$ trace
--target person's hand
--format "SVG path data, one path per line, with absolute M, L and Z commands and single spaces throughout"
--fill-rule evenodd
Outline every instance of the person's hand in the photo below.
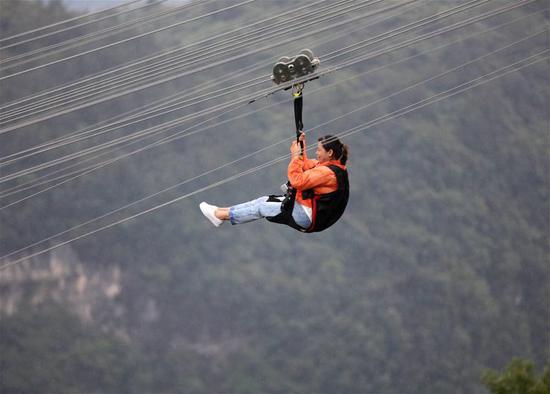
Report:
M 290 147 L 291 157 L 293 159 L 300 156 L 301 152 L 301 148 L 299 144 L 296 140 L 293 140 L 293 141 Z
M 301 132 L 299 137 L 298 138 L 299 142 L 298 143 L 295 139 L 292 143 L 290 149 L 292 158 L 299 157 L 302 153 L 302 145 L 305 149 L 305 133 Z

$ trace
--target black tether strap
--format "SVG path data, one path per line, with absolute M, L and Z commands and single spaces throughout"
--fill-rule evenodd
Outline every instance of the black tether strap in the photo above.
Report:
M 300 96 L 294 99 L 294 110 L 296 129 L 297 139 L 299 136 L 303 129 L 302 115 L 303 101 L 303 97 L 301 94 Z
M 296 130 L 296 138 L 297 142 L 300 142 L 301 153 L 303 156 L 304 145 L 302 141 L 299 141 L 299 137 L 303 130 L 302 112 L 303 104 L 303 99 L 302 90 L 303 86 L 300 86 L 297 93 L 293 93 L 294 97 L 294 110 Z

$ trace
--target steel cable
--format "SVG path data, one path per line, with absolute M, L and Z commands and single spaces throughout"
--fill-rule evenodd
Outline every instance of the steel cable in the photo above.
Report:
M 339 138 L 343 138 L 371 128 L 380 124 L 457 95 L 512 73 L 540 62 L 549 60 L 550 56 L 541 57 L 542 55 L 547 54 L 550 50 L 547 49 L 523 60 L 500 68 L 483 76 L 457 86 L 410 105 L 379 118 L 336 135 Z M 288 159 L 289 155 L 285 155 L 280 157 L 208 185 L 137 213 L 80 235 L 58 243 L 54 245 L 4 264 L 0 266 L 0 270 L 6 269 L 22 262 L 33 258 L 68 244 L 139 217 L 213 188 L 235 180 Z M 4 260 L 9 256 L 20 253 L 45 241 L 40 241 L 30 246 L 23 248 L 4 256 L 0 257 L 0 260 Z M 524 61 L 535 58 L 536 59 L 526 63 Z M 56 235 L 47 239 L 50 240 L 55 239 Z M 312 150 L 313 146 L 307 149 Z
M 474 19 L 469 23 L 474 23 L 472 22 L 477 21 L 482 17 L 486 17 L 494 15 L 494 13 L 487 13 Z M 445 31 L 447 31 L 451 28 L 456 29 L 457 27 L 458 26 L 463 27 L 465 22 L 461 22 L 461 23 L 453 25 L 451 25 L 451 27 L 446 29 Z M 431 33 L 428 35 L 423 36 L 422 39 L 426 37 L 431 37 L 435 34 L 442 34 L 440 33 L 444 30 L 439 29 L 436 33 Z M 1 180 L 3 181 L 7 181 L 5 180 L 13 179 L 13 177 L 8 179 L 6 177 Z M 55 160 L 54 164 L 58 164 L 60 162 Z M 170 127 L 174 125 L 174 123 L 172 123 L 167 127 Z M 417 39 L 416 39 L 411 42 L 417 42 L 419 40 Z M 329 70 L 325 72 L 331 72 L 335 70 L 333 69 L 334 70 Z M 408 45 L 411 43 L 410 41 L 406 43 Z M 17 175 L 19 176 L 23 173 L 19 173 Z M 380 53 L 374 55 L 376 55 L 377 56 L 381 54 Z M 74 155 L 69 157 L 74 158 Z M 345 65 L 346 67 L 350 65 Z M 234 102 L 235 104 L 238 102 Z M 142 135 L 144 134 L 140 134 L 138 135 Z M 400 45 L 403 46 L 403 44 Z M 39 167 L 42 168 L 44 167 Z

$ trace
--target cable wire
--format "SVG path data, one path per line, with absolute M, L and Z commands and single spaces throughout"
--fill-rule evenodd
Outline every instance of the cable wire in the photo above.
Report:
M 97 41 L 106 39 L 123 32 L 131 30 L 137 26 L 143 26 L 143 24 L 154 22 L 160 19 L 172 17 L 173 14 L 194 6 L 215 0 L 201 0 L 191 3 L 185 4 L 176 8 L 162 11 L 154 15 L 149 15 L 132 20 L 91 33 L 39 48 L 1 60 L 0 64 L 13 63 L 3 66 L 3 70 L 7 70 L 48 57 Z
M 34 244 L 27 246 L 25 250 L 51 240 L 72 231 L 112 215 L 137 204 L 147 200 L 209 174 L 252 157 L 259 153 L 286 142 L 291 141 L 295 138 L 291 137 L 275 143 L 218 167 L 210 170 L 164 189 L 160 191 L 123 206 L 84 223 L 71 228 Z M 543 30 L 480 56 L 467 62 L 438 74 L 408 86 L 382 98 L 376 100 L 330 120 L 312 127 L 312 129 L 319 129 L 323 126 L 348 116 L 356 112 L 364 110 L 373 105 L 387 100 L 414 88 L 449 74 L 504 50 L 549 31 Z M 466 38 L 455 41 L 406 58 L 391 64 L 392 65 L 399 64 L 419 56 L 423 56 L 427 54 L 441 49 L 453 44 L 467 40 L 468 36 Z M 382 70 L 389 66 L 382 66 L 377 69 L 367 71 L 362 75 Z M 329 88 L 332 86 L 328 86 L 318 89 L 310 93 L 315 93 L 325 88 Z M 23 250 L 19 250 L 3 257 L 6 258 Z M 337 83 L 342 83 L 350 80 L 356 77 L 351 77 Z M 495 28 L 488 30 L 492 32 Z
M 440 34 L 442 30 L 443 31 L 447 31 L 451 29 L 456 29 L 458 25 L 459 26 L 462 27 L 464 26 L 464 22 L 460 22 L 459 24 L 452 25 L 446 29 L 441 29 L 436 32 L 437 33 L 432 32 L 427 35 L 422 36 L 422 40 L 426 37 L 432 37 L 434 33 L 435 34 Z M 494 15 L 494 12 L 491 13 L 487 13 L 473 19 L 473 20 L 469 22 L 472 23 L 479 20 L 479 19 L 483 17 L 483 18 Z M 1 179 L 3 182 L 7 180 L 13 179 L 17 175 L 12 175 L 11 178 L 8 176 Z M 52 165 L 60 163 L 60 161 L 54 161 Z M 21 172 L 16 174 L 19 176 L 25 173 Z M 326 72 L 334 72 L 334 68 L 333 70 L 327 70 Z M 345 65 L 346 67 L 355 63 L 352 63 Z M 72 159 L 76 156 L 69 156 L 71 160 Z M 417 42 L 419 40 L 417 39 L 412 42 Z M 380 53 L 377 53 L 376 56 L 380 56 Z M 407 42 L 408 46 L 411 42 Z M 156 146 L 156 143 L 152 144 L 152 145 Z M 41 169 L 45 167 L 37 167 Z M 374 57 L 371 54 L 370 58 Z M 173 122 L 170 126 L 174 125 L 174 123 Z M 397 47 L 403 47 L 401 46 L 403 45 L 399 46 Z M 102 146 L 106 146 L 108 145 L 104 145 Z M 275 91 L 278 90 L 277 88 Z M 388 52 L 383 52 L 386 53 Z M 340 68 L 342 67 L 341 65 Z M 237 103 L 236 101 L 235 104 Z M 139 134 L 142 135 L 144 134 Z
M 124 73 L 120 73 L 120 67 L 113 77 L 105 78 L 105 74 L 99 80 L 69 94 L 65 93 L 61 94 L 53 101 L 58 103 L 54 107 L 64 107 L 71 102 L 80 100 L 95 91 L 103 94 L 110 91 L 118 91 L 122 88 L 131 84 L 138 86 L 145 81 L 151 81 L 151 78 L 159 78 L 159 74 L 163 71 L 173 73 L 182 68 L 186 68 L 197 63 L 207 63 L 208 59 L 228 52 L 232 49 L 237 50 L 243 49 L 258 40 L 259 36 L 266 40 L 274 40 L 277 36 L 270 32 L 261 32 L 267 29 L 262 23 L 259 29 L 240 36 L 219 40 L 209 47 L 190 52 L 186 51 L 182 54 L 168 60 L 160 60 L 153 64 L 146 65 L 135 68 L 136 63 L 150 62 L 152 58 L 133 63 L 134 69 Z M 306 28 L 306 23 L 300 23 L 300 18 L 311 19 L 311 15 L 322 14 L 323 18 L 310 20 L 309 25 L 324 19 L 328 19 L 334 16 L 326 13 L 324 9 L 320 9 L 315 13 L 304 13 L 298 20 L 294 14 L 284 22 L 295 25 L 292 29 L 278 27 L 279 34 L 289 34 L 293 31 Z M 52 99 L 48 99 L 45 103 L 33 103 L 23 108 L 4 112 L 0 124 L 19 120 L 26 115 L 20 116 L 25 112 L 36 115 L 37 109 L 47 104 L 51 104 Z M 370 0 L 364 4 L 354 5 L 355 9 L 369 5 L 374 2 Z M 223 51 L 208 53 L 209 48 L 223 48 Z M 176 50 L 181 53 L 186 48 L 197 45 L 197 42 Z M 341 9 L 334 15 L 341 16 L 349 9 Z M 79 92 L 76 98 L 69 100 L 68 97 L 74 96 L 75 92 Z M 153 58 L 161 58 L 166 55 L 162 54 Z M 283 14 L 295 13 L 291 10 Z M 241 39 L 249 37 L 246 42 Z M 326 7 L 334 7 L 333 3 Z M 201 42 L 213 40 L 210 38 Z M 383 0 L 374 0 L 375 3 Z M 9 117 L 13 118 L 6 121 Z
M 125 43 L 154 34 L 191 22 L 229 10 L 252 2 L 257 0 L 245 0 L 240 3 L 211 12 L 206 14 L 173 24 L 145 33 L 144 33 L 131 37 L 112 43 L 104 45 L 100 47 L 84 51 L 77 54 L 53 61 L 21 71 L 15 72 L 6 76 L 0 77 L 0 81 L 41 69 L 56 64 L 70 60 L 105 49 L 121 44 Z
M 19 41 L 15 43 L 10 44 L 0 47 L 0 50 L 5 50 L 28 43 L 45 38 L 71 30 L 77 28 L 100 22 L 105 20 L 122 15 L 133 12 L 159 4 L 167 0 L 157 0 L 156 2 L 148 3 L 140 7 L 104 16 L 100 18 L 88 21 L 75 25 L 51 32 L 42 34 L 42 35 Z M 8 59 L 0 59 L 0 64 L 8 61 Z M 142 0 L 136 0 L 139 1 L 144 1 Z
M 0 39 L 0 43 L 25 36 L 31 34 L 54 27 L 58 26 L 78 20 L 97 15 L 119 8 L 125 7 L 135 3 L 143 1 L 144 0 L 133 0 L 125 3 L 101 10 L 84 14 L 68 19 L 56 22 L 52 24 L 31 30 L 16 34 L 9 37 L 4 38 Z
M 33 120 L 10 126 L 0 129 L 0 134 L 6 133 L 13 130 L 30 125 L 80 109 L 116 98 L 145 89 L 196 73 L 201 72 L 231 62 L 256 53 L 298 40 L 302 38 L 329 30 L 343 25 L 348 24 L 363 18 L 370 14 L 366 13 L 336 23 L 283 40 L 279 42 L 266 45 L 254 50 L 249 50 L 227 58 L 218 61 L 214 61 L 191 70 L 184 71 L 175 75 L 161 78 L 155 81 L 151 82 L 119 92 L 101 98 L 95 99 L 90 102 L 76 106 L 72 108 L 54 113 L 46 116 L 39 117 Z
M 530 66 L 539 62 L 549 60 L 550 56 L 540 57 L 550 52 L 550 48 L 523 60 L 501 68 L 485 75 L 437 94 L 372 121 L 339 134 L 337 137 L 342 138 L 349 136 L 368 129 L 380 124 L 412 112 L 464 92 L 492 81 L 496 79 Z M 168 201 L 96 229 L 58 243 L 54 245 L 39 251 L 12 261 L 0 266 L 0 270 L 6 269 L 22 262 L 33 258 L 102 231 L 137 218 L 144 215 L 216 187 L 235 180 L 287 159 L 289 155 L 285 155 L 266 163 L 241 172 L 188 193 Z M 525 61 L 535 58 L 535 60 L 525 63 Z M 2 256 L 0 260 L 5 259 Z M 310 151 L 313 147 L 308 148 Z

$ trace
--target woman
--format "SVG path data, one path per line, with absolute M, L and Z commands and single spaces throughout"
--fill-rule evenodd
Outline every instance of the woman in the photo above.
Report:
M 329 135 L 319 138 L 316 152 L 317 160 L 307 159 L 305 144 L 305 136 L 302 132 L 299 139 L 303 143 L 304 147 L 302 156 L 300 145 L 295 141 L 290 145 L 291 159 L 288 168 L 288 177 L 291 187 L 296 190 L 290 202 L 283 203 L 284 196 L 264 196 L 248 202 L 228 207 L 222 208 L 202 202 L 200 208 L 203 214 L 217 227 L 229 220 L 233 224 L 240 224 L 263 218 L 276 222 L 286 224 L 304 232 L 322 231 L 337 221 L 344 211 L 349 195 L 349 187 L 346 166 L 348 155 L 348 147 L 337 138 Z

